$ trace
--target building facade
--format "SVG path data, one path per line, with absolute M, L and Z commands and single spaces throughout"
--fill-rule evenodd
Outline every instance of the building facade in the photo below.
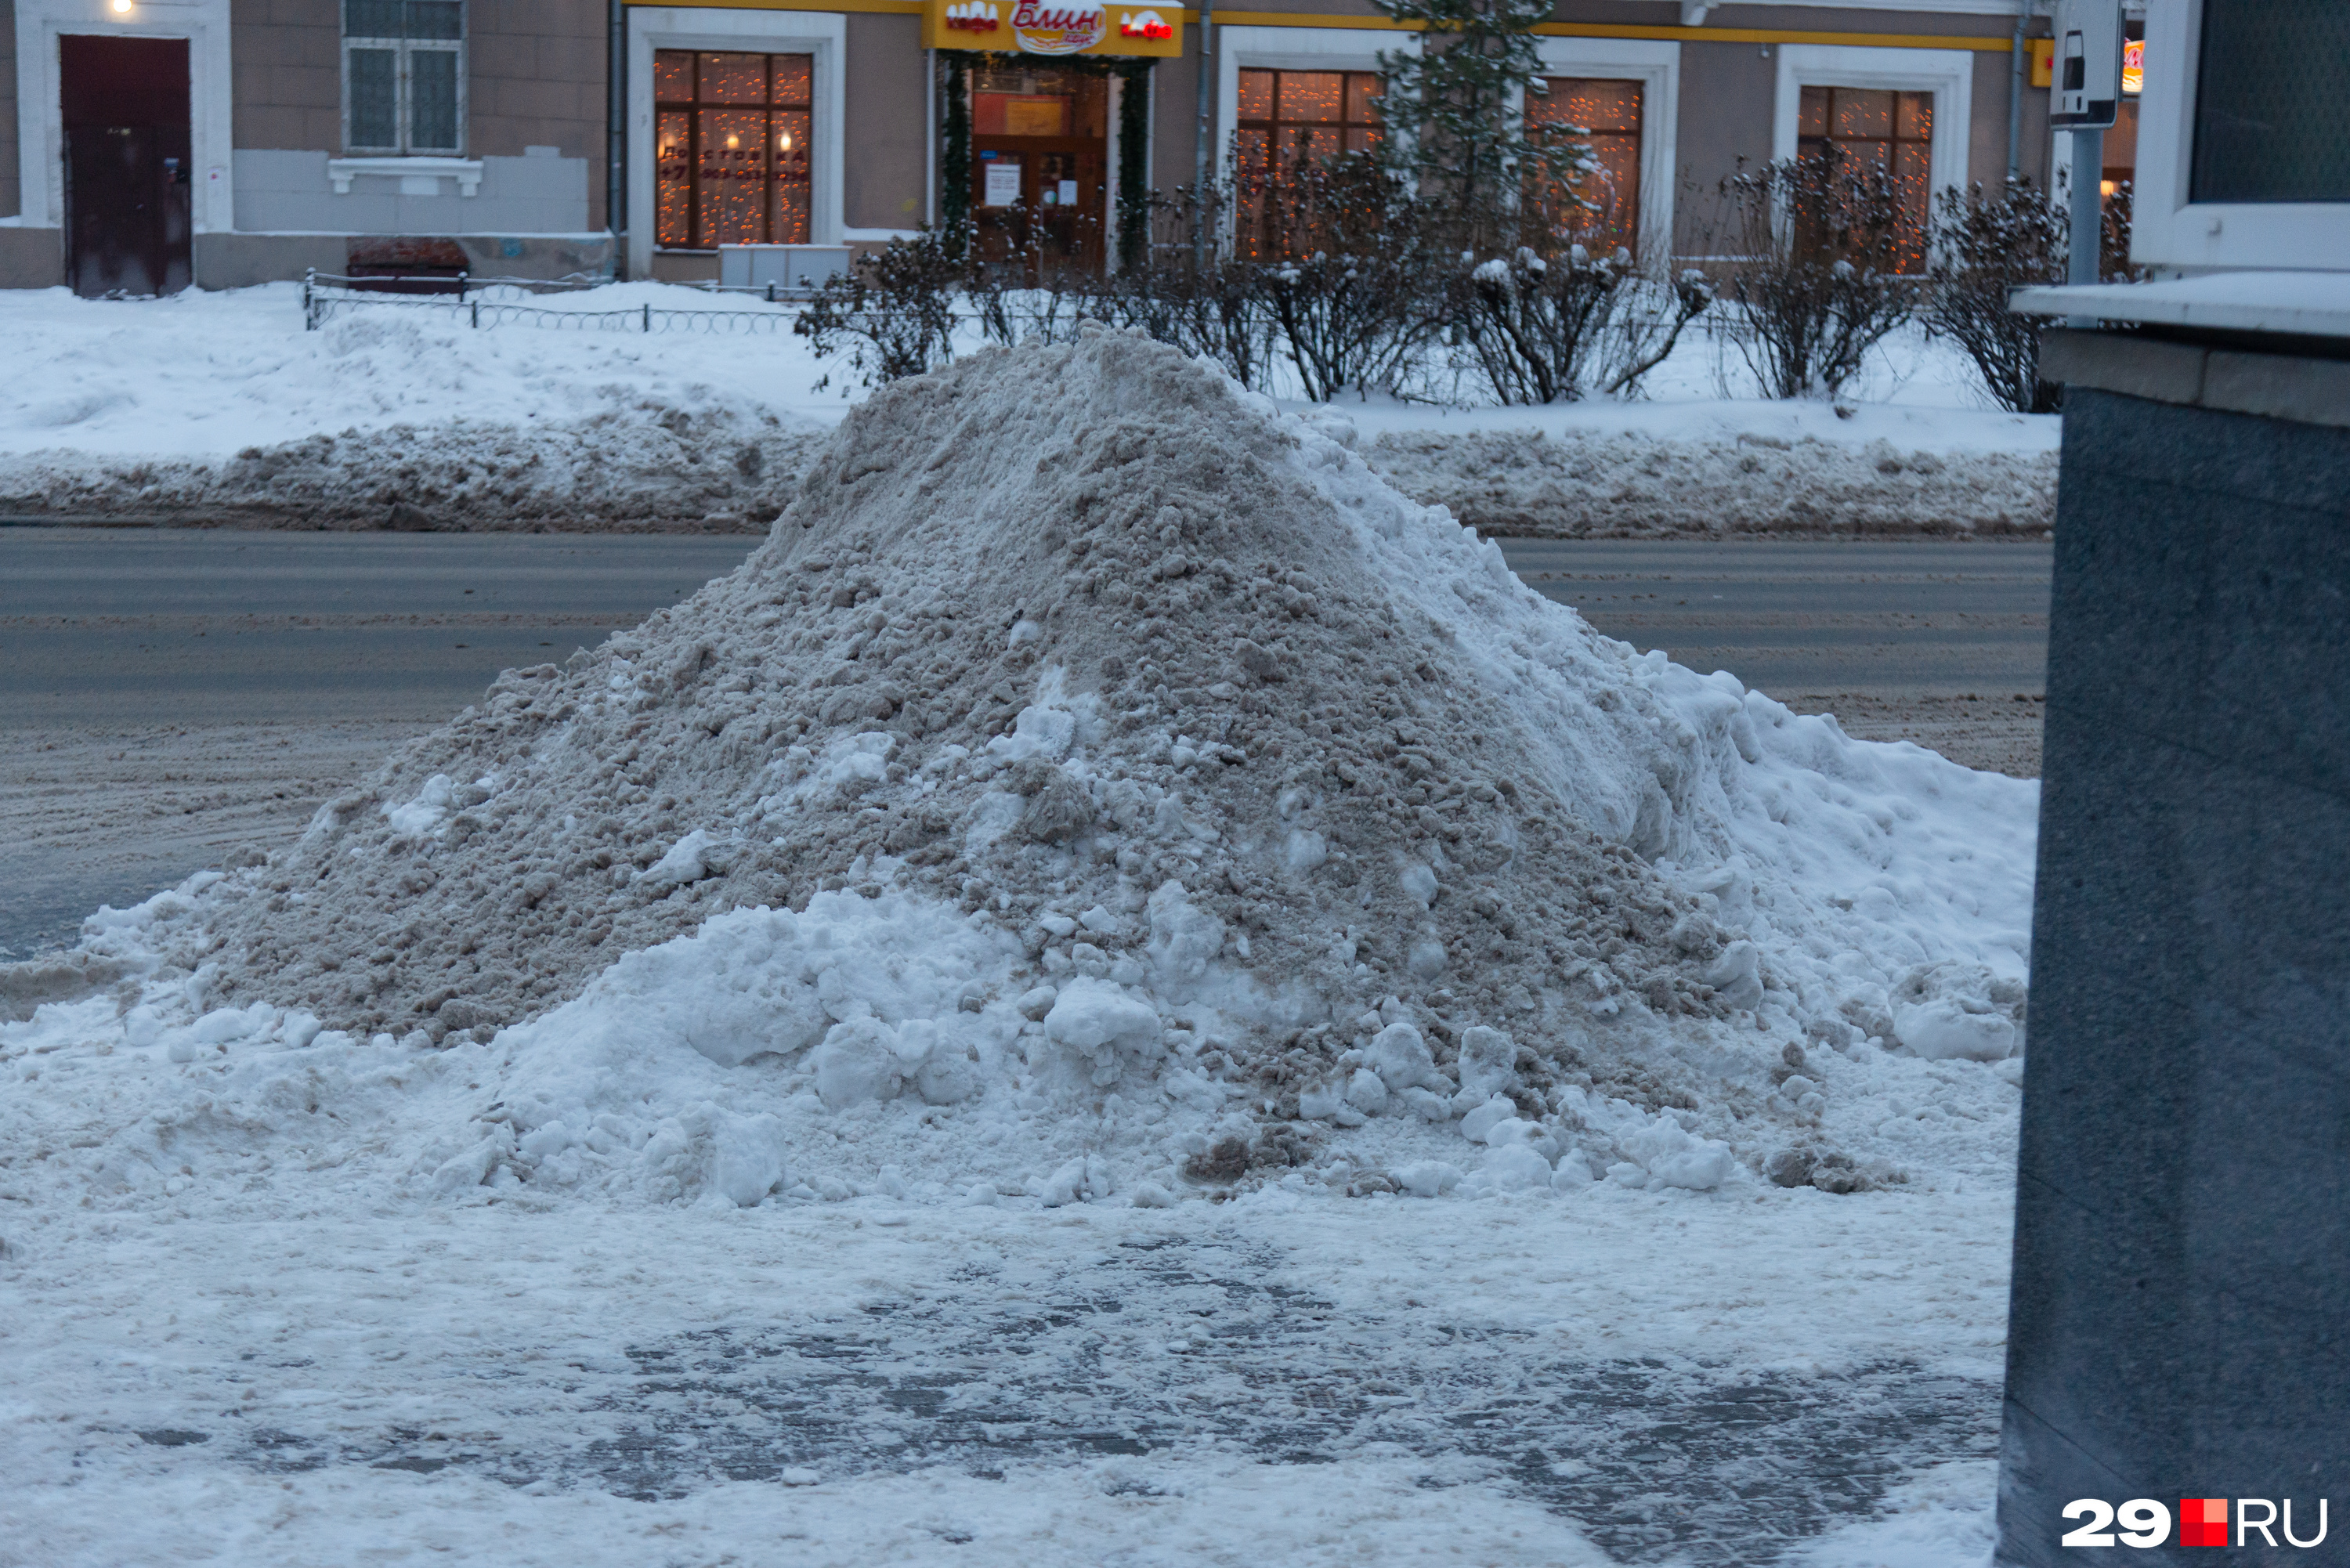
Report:
M 1376 134 L 1380 57 L 1419 43 L 1359 0 L 1282 0 L 1285 10 L 1214 10 L 1102 0 L 732 0 L 713 5 L 594 0 L 0 0 L 0 285 L 140 294 L 348 270 L 467 270 L 477 275 L 715 278 L 722 244 L 869 246 L 940 219 L 948 167 L 969 164 L 968 204 L 983 220 L 1016 204 L 1073 255 L 1106 265 L 1122 182 L 1167 189 L 1193 180 L 1203 136 L 1214 168 L 1296 147 L 1340 149 Z M 1724 175 L 1833 140 L 1866 145 L 1919 192 L 2022 172 L 2044 182 L 2057 165 L 2046 124 L 2044 78 L 2046 21 L 2027 0 L 1828 0 L 1802 5 L 1650 0 L 1560 0 L 1539 41 L 1552 88 L 1533 116 L 1586 129 L 1601 161 L 1608 220 L 1636 248 L 1708 255 Z

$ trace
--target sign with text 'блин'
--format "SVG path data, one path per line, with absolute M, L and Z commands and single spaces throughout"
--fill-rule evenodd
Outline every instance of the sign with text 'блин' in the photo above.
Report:
M 1178 57 L 1182 52 L 1183 9 L 1178 5 L 1106 3 L 1101 0 L 924 0 L 923 46 L 933 48 L 1054 56 L 1140 57 Z

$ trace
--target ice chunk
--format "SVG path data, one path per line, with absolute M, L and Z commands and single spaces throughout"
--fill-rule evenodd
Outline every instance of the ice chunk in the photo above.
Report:
M 783 1121 L 769 1112 L 743 1116 L 722 1110 L 713 1110 L 712 1187 L 739 1208 L 754 1207 L 785 1180 L 785 1134 Z
M 1048 1033 L 1055 1041 L 1092 1055 L 1116 1046 L 1141 1050 L 1158 1043 L 1160 1026 L 1159 1015 L 1149 1003 L 1105 981 L 1080 976 L 1060 992 L 1044 1021 Z
M 989 741 L 987 749 L 992 754 L 1014 762 L 1035 758 L 1056 761 L 1066 755 L 1076 733 L 1076 715 L 1065 709 L 1032 705 L 1020 711 L 1012 733 Z
M 1037 1196 L 1047 1209 L 1109 1196 L 1111 1184 L 1107 1168 L 1097 1157 L 1083 1156 L 1070 1160 L 1057 1168 L 1044 1184 Z
M 1367 1068 L 1356 1070 L 1347 1085 L 1345 1096 L 1347 1102 L 1367 1116 L 1380 1115 L 1388 1108 L 1389 1097 L 1388 1088 L 1378 1075 Z
M 1503 1121 L 1514 1119 L 1517 1114 L 1515 1105 L 1506 1098 L 1496 1096 L 1471 1111 L 1461 1119 L 1461 1129 L 1463 1137 L 1472 1143 L 1484 1143 L 1490 1131 Z
M 877 1020 L 864 1017 L 834 1024 L 810 1056 L 819 1098 L 828 1109 L 839 1111 L 870 1100 L 887 1100 L 898 1093 L 903 1074 L 893 1031 Z
M 2012 1054 L 2016 1033 L 2013 1024 L 1998 1012 L 1968 1012 L 1957 1000 L 1945 997 L 1896 1010 L 1893 1025 L 1898 1041 L 1918 1057 L 1930 1060 L 2002 1061 Z
M 1423 1160 L 1405 1165 L 1391 1173 L 1398 1185 L 1404 1190 L 1423 1198 L 1434 1198 L 1458 1185 L 1462 1174 L 1458 1168 L 1443 1161 Z
M 396 833 L 415 836 L 433 831 L 445 818 L 454 788 L 452 780 L 446 774 L 436 774 L 430 778 L 417 795 L 410 801 L 400 805 L 386 803 L 380 809 Z
M 1501 1031 L 1477 1024 L 1461 1032 L 1458 1068 L 1461 1091 L 1476 1095 L 1482 1100 L 1504 1092 L 1517 1084 L 1515 1043 Z
M 980 1082 L 980 1064 L 966 1051 L 951 1042 L 933 1049 L 915 1075 L 916 1089 L 927 1105 L 939 1106 L 958 1104 L 976 1094 Z
M 1434 871 L 1425 864 L 1416 862 L 1407 865 L 1399 874 L 1399 883 L 1405 894 L 1425 908 L 1432 904 L 1439 890 L 1439 882 Z
M 264 1034 L 276 1024 L 279 1016 L 276 1009 L 264 1002 L 256 1002 L 244 1009 L 221 1009 L 206 1013 L 192 1025 L 190 1038 L 198 1044 L 213 1044 L 242 1040 Z
M 1371 1042 L 1365 1054 L 1367 1064 L 1391 1092 L 1399 1093 L 1425 1084 L 1434 1072 L 1433 1056 L 1419 1031 L 1408 1023 L 1397 1023 L 1381 1029 Z
M 642 884 L 656 888 L 685 885 L 702 880 L 712 873 L 706 859 L 713 843 L 713 836 L 706 829 L 695 829 L 681 839 L 651 867 L 642 874 Z
M 1648 1184 L 1707 1191 L 1721 1184 L 1736 1168 L 1736 1161 L 1727 1145 L 1719 1140 L 1697 1138 L 1669 1117 L 1660 1117 L 1654 1122 L 1617 1139 L 1620 1148 L 1645 1169 Z
M 1760 1005 L 1763 992 L 1760 971 L 1760 950 L 1752 941 L 1742 940 L 1731 942 L 1703 972 L 1703 981 L 1716 991 L 1719 999 L 1730 1008 L 1751 1010 Z
M 1515 1190 L 1549 1186 L 1553 1174 L 1551 1165 L 1535 1148 L 1523 1142 L 1512 1142 L 1493 1150 L 1486 1156 L 1482 1168 L 1494 1186 L 1504 1190 Z

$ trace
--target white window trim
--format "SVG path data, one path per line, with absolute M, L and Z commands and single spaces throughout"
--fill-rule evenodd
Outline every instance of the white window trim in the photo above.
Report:
M 189 41 L 192 231 L 196 234 L 229 232 L 234 228 L 230 0 L 140 0 L 129 18 L 118 15 L 102 0 L 14 0 L 21 227 L 62 228 L 64 192 L 59 37 L 67 34 L 181 38 Z
M 818 142 L 811 171 L 809 244 L 837 246 L 847 242 L 844 223 L 844 77 L 847 22 L 845 14 L 635 5 L 628 7 L 629 45 L 628 131 L 629 267 L 632 276 L 648 276 L 654 250 L 655 203 L 653 64 L 657 48 L 812 55 L 811 126 Z
M 1798 151 L 1801 89 L 1812 86 L 1931 91 L 1935 94 L 1929 158 L 1929 182 L 1934 192 L 1965 185 L 1968 176 L 1974 51 L 1809 45 L 1779 46 L 1773 148 L 1773 160 L 1794 159 Z
M 1381 29 L 1232 26 L 1218 27 L 1216 42 L 1218 67 L 1215 165 L 1220 177 L 1229 176 L 1232 145 L 1237 128 L 1238 76 L 1243 67 L 1331 71 L 1378 71 L 1380 52 L 1418 54 L 1420 45 L 1419 33 Z
M 459 0 L 459 32 L 455 39 L 411 39 L 341 34 L 340 82 L 342 99 L 341 150 L 348 157 L 462 159 L 468 142 L 468 57 L 470 8 Z M 400 145 L 355 146 L 351 137 L 351 108 L 350 59 L 354 48 L 394 52 L 396 58 L 394 119 Z M 453 54 L 456 57 L 454 121 L 456 139 L 453 146 L 421 148 L 412 146 L 412 89 L 411 57 L 418 52 Z M 338 190 L 348 191 L 347 181 Z
M 2350 269 L 2350 202 L 2190 203 L 2192 99 L 2188 88 L 2198 73 L 2202 21 L 2201 0 L 2148 7 L 2147 19 L 2147 59 L 2176 64 L 2149 71 L 2140 104 L 2138 162 L 2134 182 L 2132 261 L 2149 266 L 2187 273 L 2214 269 L 2296 269 L 2338 271 Z M 2059 134 L 2058 144 L 2069 167 L 2071 137 Z
M 1537 43 L 1544 76 L 1640 81 L 1641 85 L 1639 252 L 1644 260 L 1669 257 L 1673 238 L 1674 189 L 1677 167 L 1678 83 L 1680 47 L 1678 42 L 1625 39 L 1543 37 Z
M 483 161 L 443 156 L 418 155 L 411 156 L 366 156 L 330 158 L 326 168 L 335 194 L 348 194 L 356 176 L 399 177 L 403 182 L 401 194 L 441 194 L 441 180 L 453 180 L 460 197 L 476 197 L 484 171 Z M 423 186 L 411 186 L 406 182 L 426 181 Z

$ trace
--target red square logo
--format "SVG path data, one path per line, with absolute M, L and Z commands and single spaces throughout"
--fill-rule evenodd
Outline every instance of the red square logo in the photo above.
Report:
M 2224 1547 L 2228 1545 L 2228 1500 L 2223 1499 L 2184 1499 L 2179 1503 L 2179 1544 L 2183 1546 L 2209 1546 Z

